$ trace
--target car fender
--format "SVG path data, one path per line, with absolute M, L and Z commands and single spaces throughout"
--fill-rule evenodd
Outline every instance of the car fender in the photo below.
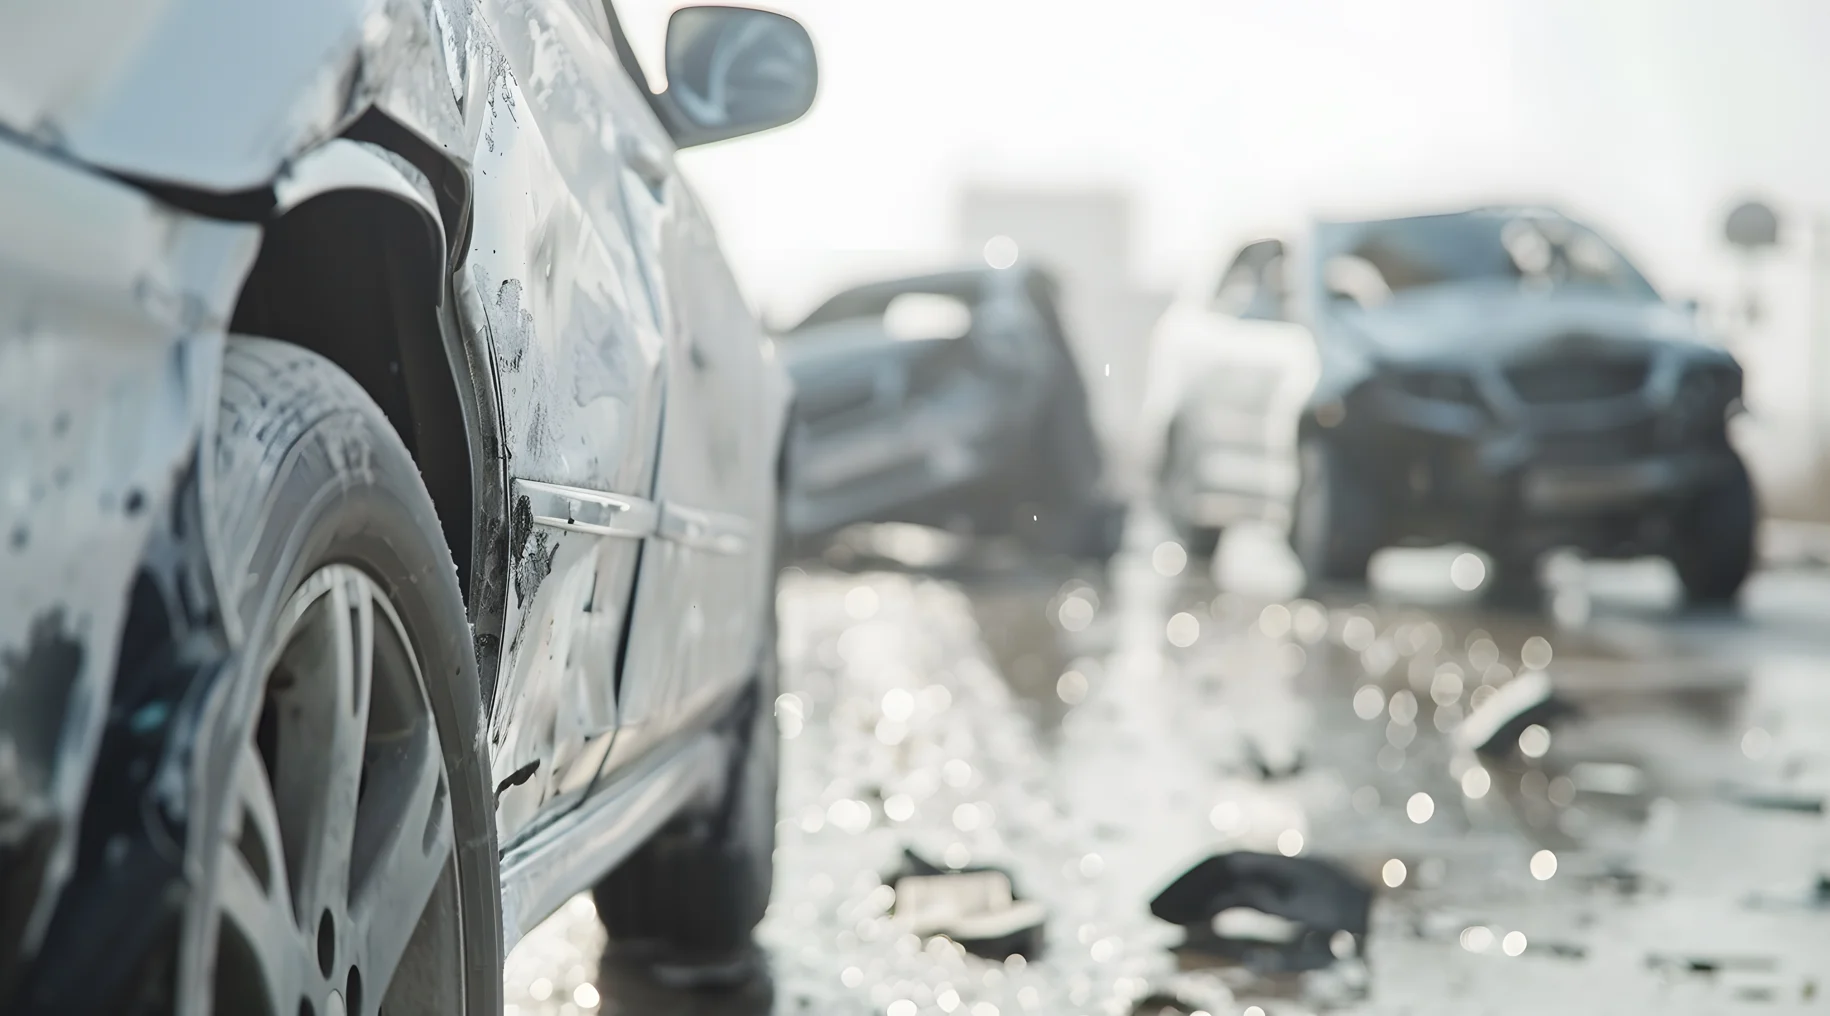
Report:
M 439 148 L 466 152 L 463 113 L 482 50 L 473 40 L 469 0 L 59 0 L 0 0 L 0 88 L 0 125 L 41 147 L 121 176 L 216 193 L 254 192 L 268 187 L 296 155 L 336 135 L 369 108 L 377 108 Z
M 169 208 L 133 188 L 0 138 L 0 431 L 10 438 L 0 469 L 0 711 L 0 817 L 0 850 L 40 835 L 49 842 L 37 861 L 35 896 L 21 936 L 26 947 L 43 931 L 60 888 L 70 877 L 78 827 L 112 698 L 131 590 L 144 569 L 189 575 L 192 605 L 211 600 L 215 578 L 189 566 L 202 558 L 201 535 L 179 515 L 198 478 L 197 451 L 215 402 L 225 321 L 260 240 L 259 226 L 206 220 Z M 174 714 L 169 704 L 146 717 L 162 724 Z M 149 562 L 148 549 L 161 543 L 178 545 Z

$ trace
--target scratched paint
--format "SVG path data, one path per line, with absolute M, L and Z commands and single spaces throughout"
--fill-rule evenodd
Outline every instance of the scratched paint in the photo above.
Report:
M 775 464 L 788 388 L 718 251 L 711 228 L 672 167 L 672 141 L 605 39 L 597 5 L 572 0 L 86 0 L 81 19 L 19 0 L 0 0 L 0 20 L 27 29 L 0 37 L 0 659 L 37 660 L 34 625 L 56 618 L 79 652 L 49 790 L 13 794 L 28 782 L 17 767 L 0 780 L 25 808 L 52 810 L 69 827 L 79 809 L 108 694 L 127 592 L 154 519 L 169 519 L 181 495 L 208 500 L 209 446 L 223 329 L 261 238 L 257 224 L 212 222 L 174 211 L 84 168 L 232 197 L 231 214 L 258 218 L 268 198 L 322 170 L 312 154 L 373 111 L 387 129 L 405 128 L 386 151 L 369 134 L 343 154 L 402 180 L 407 201 L 436 206 L 452 246 L 450 290 L 465 368 L 455 372 L 476 430 L 475 649 L 484 675 L 499 674 L 485 738 L 498 779 L 533 765 L 531 777 L 507 790 L 499 831 L 504 841 L 569 804 L 604 770 L 611 736 L 625 720 L 616 669 L 624 627 L 645 634 L 631 644 L 627 698 L 644 704 L 644 730 L 658 735 L 688 724 L 752 671 L 762 649 L 774 548 Z M 640 543 L 561 531 L 516 514 L 504 491 L 514 478 L 662 502 L 665 518 L 714 520 L 717 533 L 702 539 L 665 535 L 640 583 L 634 577 Z M 218 593 L 229 600 L 253 587 L 235 562 L 210 561 Z M 212 546 L 215 530 L 238 511 L 204 514 L 201 530 L 185 537 Z M 68 855 L 61 846 L 45 883 L 54 889 Z M 96 19 L 117 30 L 89 38 Z
M 259 234 L 251 227 L 207 223 L 172 214 L 128 189 L 10 146 L 0 150 L 0 326 L 0 533 L 0 721 L 1 846 L 11 846 L 47 827 L 55 830 L 26 934 L 40 933 L 72 865 L 76 824 L 106 712 L 126 594 L 149 534 L 164 517 L 204 424 L 198 394 L 214 390 L 208 371 L 218 342 L 207 334 L 222 323 L 237 280 L 252 258 Z

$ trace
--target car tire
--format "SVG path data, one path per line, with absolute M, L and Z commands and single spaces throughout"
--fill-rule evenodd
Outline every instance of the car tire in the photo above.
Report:
M 730 742 L 730 768 L 717 804 L 678 816 L 593 888 L 595 908 L 610 940 L 605 962 L 633 965 L 665 987 L 689 990 L 728 990 L 766 978 L 766 966 L 752 936 L 768 905 L 773 881 L 780 736 L 774 715 L 778 670 L 774 589 L 772 584 L 763 617 L 764 642 L 756 672 L 720 731 Z M 777 560 L 785 541 L 778 533 Z
M 1492 571 L 1483 584 L 1479 594 L 1489 605 L 1527 609 L 1541 606 L 1545 593 L 1539 571 L 1539 555 L 1514 548 L 1504 548 L 1489 551 Z
M 194 759 L 194 783 L 210 803 L 189 831 L 187 870 L 201 875 L 185 905 L 176 990 L 179 1013 L 324 1014 L 329 1012 L 500 1013 L 502 942 L 493 807 L 484 761 L 480 691 L 466 613 L 438 517 L 413 460 L 379 408 L 345 372 L 304 348 L 265 339 L 233 338 L 226 344 L 207 504 L 229 598 L 223 607 L 242 639 L 217 685 Z
M 687 990 L 728 988 L 754 980 L 764 968 L 751 936 L 767 905 L 772 884 L 778 748 L 778 736 L 773 715 L 773 677 L 756 679 L 737 706 L 729 734 L 739 741 L 722 798 L 711 812 L 678 817 L 594 887 L 595 906 L 618 959 L 633 960 L 664 985 Z
M 1372 487 L 1332 440 L 1312 435 L 1299 441 L 1298 460 L 1300 475 L 1290 530 L 1290 543 L 1310 582 L 1365 582 L 1371 556 L 1379 547 L 1381 537 L 1377 501 Z
M 1757 502 L 1751 479 L 1742 461 L 1736 456 L 1729 474 L 1694 498 L 1676 521 L 1675 550 L 1670 557 L 1691 603 L 1699 605 L 1718 605 L 1733 602 L 1752 569 L 1755 555 L 1755 535 L 1758 522 Z
M 1217 551 L 1224 532 L 1222 528 L 1200 526 L 1175 519 L 1172 523 L 1178 542 L 1183 546 L 1190 558 L 1199 560 L 1211 559 Z

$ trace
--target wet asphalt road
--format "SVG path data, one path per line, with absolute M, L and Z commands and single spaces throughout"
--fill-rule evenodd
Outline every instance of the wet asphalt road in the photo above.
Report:
M 1153 520 L 1142 518 L 1109 574 L 1052 572 L 985 558 L 919 571 L 873 555 L 789 572 L 781 591 L 784 761 L 775 900 L 760 934 L 770 954 L 774 985 L 712 998 L 660 992 L 601 958 L 603 937 L 582 897 L 525 939 L 507 963 L 509 1013 L 886 1014 L 890 1016 L 1175 1013 L 1627 1013 L 1816 1012 L 1830 1006 L 1830 912 L 1810 895 L 1819 871 L 1830 877 L 1830 823 L 1811 810 L 1830 785 L 1830 571 L 1779 567 L 1755 579 L 1739 612 L 1686 612 L 1664 566 L 1549 564 L 1546 603 L 1496 607 L 1454 585 L 1479 569 L 1449 551 L 1390 553 L 1375 562 L 1374 588 L 1299 595 L 1300 575 L 1270 534 L 1230 533 L 1212 567 L 1186 563 Z M 1370 933 L 1330 966 L 1300 974 L 1262 973 L 1175 948 L 1183 932 L 1148 915 L 1148 899 L 1195 860 L 1230 848 L 1330 858 L 1377 886 Z M 1040 954 L 996 963 L 912 934 L 894 917 L 890 877 L 906 848 L 948 866 L 996 864 L 1049 913 Z M 1520 680 L 1545 681 L 1571 710 L 1484 757 L 1458 746 L 1456 727 L 1491 694 Z M 886 531 L 882 546 L 917 562 L 937 550 L 921 537 Z

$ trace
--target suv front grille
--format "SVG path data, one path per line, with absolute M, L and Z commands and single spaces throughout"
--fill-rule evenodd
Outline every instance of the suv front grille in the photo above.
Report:
M 1504 369 L 1506 379 L 1520 400 L 1529 404 L 1563 404 L 1611 398 L 1633 394 L 1644 387 L 1651 369 L 1650 357 L 1642 355 L 1582 355 L 1550 358 L 1515 364 Z
M 1394 382 L 1400 390 L 1416 398 L 1480 407 L 1483 402 L 1472 378 L 1466 372 L 1438 369 L 1414 369 L 1394 373 Z
M 1548 465 L 1571 466 L 1609 465 L 1636 460 L 1655 453 L 1658 449 L 1655 420 L 1647 419 L 1622 426 L 1545 436 L 1539 439 L 1537 461 Z

